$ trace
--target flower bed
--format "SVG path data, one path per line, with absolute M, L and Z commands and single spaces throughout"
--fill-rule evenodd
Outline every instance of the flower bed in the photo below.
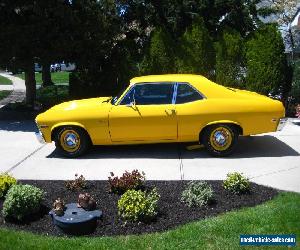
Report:
M 87 187 L 83 192 L 89 192 L 95 199 L 97 203 L 97 207 L 103 211 L 103 218 L 99 223 L 95 232 L 89 236 L 117 235 L 140 234 L 167 230 L 192 221 L 214 216 L 225 212 L 243 207 L 248 207 L 257 205 L 271 199 L 277 195 L 278 191 L 274 189 L 251 183 L 250 192 L 242 195 L 234 194 L 224 189 L 222 181 L 206 181 L 211 185 L 214 192 L 214 202 L 206 206 L 198 207 L 189 207 L 181 201 L 181 194 L 187 185 L 188 181 L 145 181 L 145 189 L 149 190 L 156 187 L 160 197 L 158 204 L 158 214 L 155 220 L 147 223 L 141 222 L 128 222 L 125 224 L 118 215 L 117 205 L 121 195 L 109 193 L 108 181 L 87 181 Z M 43 208 L 39 214 L 29 218 L 22 223 L 9 221 L 4 222 L 2 214 L 0 216 L 0 227 L 4 227 L 29 231 L 41 234 L 54 235 L 64 235 L 53 224 L 51 219 L 48 213 L 52 207 L 53 202 L 59 197 L 63 199 L 67 204 L 76 201 L 81 191 L 75 191 L 67 190 L 65 186 L 65 181 L 18 181 L 22 184 L 28 184 L 36 186 L 45 191 L 45 198 L 43 204 Z M 0 208 L 2 211 L 3 202 L 3 198 L 0 202 Z

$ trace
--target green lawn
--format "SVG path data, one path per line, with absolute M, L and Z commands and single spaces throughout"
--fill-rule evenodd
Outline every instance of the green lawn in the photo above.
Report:
M 8 96 L 12 91 L 7 90 L 3 90 L 1 91 L 0 92 L 0 100 L 1 100 Z
M 13 82 L 9 79 L 0 75 L 0 85 L 11 85 L 12 83 Z
M 160 250 L 165 249 L 243 249 L 246 247 L 239 247 L 239 234 L 296 234 L 298 242 L 297 245 L 299 248 L 300 222 L 300 194 L 292 193 L 282 193 L 273 200 L 253 208 L 246 208 L 233 212 L 229 212 L 219 216 L 184 225 L 176 229 L 161 233 L 148 234 L 137 236 L 101 237 L 96 238 L 80 237 L 69 238 L 40 236 L 25 232 L 17 232 L 12 230 L 0 229 L 0 243 L 1 249 L 156 249 Z M 260 249 L 275 249 L 271 247 L 260 247 Z M 287 249 L 287 247 L 276 247 L 276 249 Z M 247 249 L 259 249 L 252 247 L 248 247 Z
M 63 72 L 55 72 L 51 73 L 52 80 L 55 84 L 64 85 L 68 85 L 69 83 L 69 76 L 70 72 L 66 72 L 62 71 Z M 37 84 L 40 85 L 42 82 L 42 73 L 35 73 L 35 76 Z M 24 72 L 15 76 L 19 77 L 24 80 L 25 78 Z

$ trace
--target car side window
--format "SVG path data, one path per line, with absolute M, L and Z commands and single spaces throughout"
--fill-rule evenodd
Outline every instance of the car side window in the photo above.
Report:
M 172 104 L 173 92 L 174 87 L 174 83 L 147 83 L 143 84 L 137 84 L 131 88 L 124 98 L 123 99 L 120 104 L 123 105 L 129 104 L 135 100 L 136 105 L 155 105 L 168 104 Z
M 203 97 L 198 91 L 188 84 L 186 83 L 180 83 L 178 84 L 176 100 L 176 104 L 181 104 L 195 101 L 203 99 Z

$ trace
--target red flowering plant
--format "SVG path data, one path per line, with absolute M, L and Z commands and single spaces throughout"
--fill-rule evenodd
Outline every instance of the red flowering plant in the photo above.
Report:
M 296 109 L 296 117 L 299 118 L 300 118 L 300 104 L 298 104 L 295 109 Z
M 78 176 L 77 172 L 75 175 L 75 180 L 66 181 L 65 185 L 68 190 L 72 191 L 76 191 L 78 190 L 87 188 L 87 184 L 85 178 L 84 179 L 83 175 Z
M 121 177 L 115 176 L 113 172 L 110 173 L 111 176 L 108 179 L 109 186 L 110 192 L 118 194 L 122 194 L 126 192 L 128 190 L 135 190 L 142 189 L 144 185 L 145 177 L 145 173 L 143 172 L 141 173 L 137 170 L 133 170 L 131 173 L 127 171 L 125 171 Z

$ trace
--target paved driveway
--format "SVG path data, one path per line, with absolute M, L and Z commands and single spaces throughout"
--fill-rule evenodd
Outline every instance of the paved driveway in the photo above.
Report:
M 33 122 L 29 121 L 15 122 L 11 121 L 0 121 L 0 172 L 7 171 L 19 179 L 47 179 L 55 180 L 72 179 L 75 173 L 83 174 L 88 179 L 95 179 L 106 180 L 110 171 L 120 174 L 126 170 L 138 169 L 145 172 L 147 179 L 156 180 L 186 180 L 197 179 L 201 180 L 224 179 L 228 172 L 236 171 L 243 172 L 254 182 L 285 190 L 300 192 L 300 126 L 289 122 L 284 130 L 280 132 L 248 137 L 240 139 L 237 151 L 229 158 L 214 158 L 208 155 L 204 149 L 188 150 L 186 144 L 171 144 L 124 146 L 94 147 L 90 153 L 79 159 L 69 159 L 61 158 L 55 151 L 54 144 L 42 145 L 36 141 L 34 133 L 36 128 Z

